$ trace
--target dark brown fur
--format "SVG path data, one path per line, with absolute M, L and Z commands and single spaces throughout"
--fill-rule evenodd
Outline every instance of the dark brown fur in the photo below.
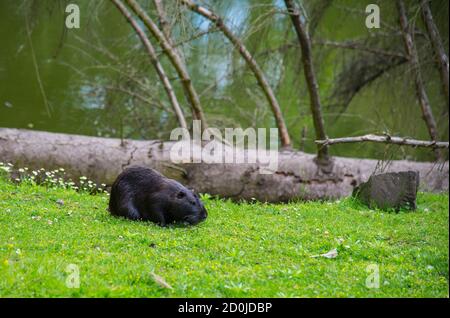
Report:
M 109 205 L 109 210 L 112 215 L 124 217 L 135 220 L 148 220 L 163 226 L 170 223 L 177 222 L 183 222 L 191 224 L 196 224 L 207 218 L 207 212 L 202 203 L 197 195 L 176 181 L 165 177 L 156 171 L 150 168 L 135 166 L 126 169 L 118 176 L 112 187 Z

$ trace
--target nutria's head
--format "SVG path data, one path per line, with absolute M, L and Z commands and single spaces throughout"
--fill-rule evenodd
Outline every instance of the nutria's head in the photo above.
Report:
M 207 212 L 203 204 L 200 200 L 197 194 L 192 191 L 188 189 L 183 187 L 178 189 L 174 192 L 169 205 L 169 212 L 174 221 L 179 222 L 185 222 L 189 224 L 194 225 L 206 219 L 207 217 Z

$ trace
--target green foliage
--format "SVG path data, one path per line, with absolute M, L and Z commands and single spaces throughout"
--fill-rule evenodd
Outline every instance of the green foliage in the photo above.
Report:
M 131 221 L 110 216 L 106 210 L 108 198 L 105 194 L 93 195 L 59 187 L 42 187 L 27 182 L 15 184 L 0 178 L 0 297 L 215 297 L 448 297 L 448 258 L 449 254 L 448 195 L 419 193 L 417 212 L 386 213 L 368 209 L 349 199 L 333 202 L 315 202 L 283 204 L 246 203 L 238 204 L 229 201 L 202 196 L 210 215 L 206 221 L 195 227 L 174 226 L 162 228 L 150 223 Z M 366 288 L 367 265 L 378 264 L 380 272 L 380 289 Z M 78 265 L 80 272 L 80 289 L 66 288 L 68 264 Z M 339 255 L 332 259 L 311 256 L 326 253 L 336 247 Z M 163 287 L 152 273 L 162 277 L 172 288 Z
M 110 1 L 72 1 L 80 6 L 82 27 L 78 30 L 63 29 L 65 1 L 22 0 L 18 1 L 0 1 L 0 35 L 2 39 L 0 69 L 0 126 L 23 128 L 109 137 L 120 137 L 136 139 L 168 139 L 171 131 L 177 124 L 164 90 L 138 37 Z M 386 133 L 419 139 L 430 139 L 417 102 L 411 70 L 407 63 L 391 63 L 378 54 L 361 50 L 339 48 L 318 44 L 324 40 L 342 43 L 354 42 L 366 48 L 404 53 L 402 40 L 398 33 L 398 17 L 394 0 L 316 0 L 295 2 L 304 4 L 313 43 L 313 59 L 319 86 L 327 135 L 331 137 L 353 136 L 371 133 Z M 164 1 L 174 41 L 183 54 L 195 88 L 199 94 L 210 126 L 222 129 L 226 127 L 275 127 L 275 121 L 267 101 L 247 65 L 226 38 L 205 19 L 181 6 L 178 0 Z M 263 70 L 278 99 L 295 148 L 300 147 L 303 129 L 305 133 L 304 151 L 312 153 L 316 151 L 314 128 L 312 123 L 309 97 L 300 60 L 300 51 L 293 27 L 282 0 L 205 0 L 198 3 L 213 9 L 245 44 Z M 434 57 L 421 20 L 418 1 L 407 0 L 409 22 L 418 30 L 415 41 L 420 57 L 422 75 L 438 126 L 440 139 L 448 141 L 448 108 L 441 92 L 441 81 L 434 65 Z M 393 159 L 434 160 L 433 152 L 423 149 L 375 144 L 349 144 L 332 146 L 331 155 Z M 37 62 L 51 110 L 51 116 L 47 116 L 33 67 L 31 52 L 24 28 L 25 16 L 29 16 Z M 448 0 L 434 0 L 432 4 L 433 16 L 448 53 Z M 161 53 L 160 60 L 170 79 L 187 119 L 191 122 L 191 113 L 178 77 L 167 58 Z M 376 2 L 380 7 L 382 25 L 380 29 L 367 29 L 364 22 L 366 17 L 365 7 Z M 158 21 L 153 2 L 146 0 L 140 2 L 154 21 Z

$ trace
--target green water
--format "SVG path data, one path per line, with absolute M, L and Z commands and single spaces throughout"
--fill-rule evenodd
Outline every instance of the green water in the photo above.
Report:
M 65 31 L 63 27 L 64 18 L 63 11 L 63 5 L 53 5 L 48 7 L 44 0 L 36 7 L 34 15 L 28 18 L 31 34 L 29 39 L 26 29 L 26 16 L 17 1 L 0 1 L 0 37 L 2 41 L 0 48 L 0 126 L 85 134 L 95 134 L 93 127 L 93 118 L 96 110 L 103 108 L 102 96 L 98 96 L 95 87 L 92 83 L 104 81 L 110 75 L 106 72 L 98 72 L 86 71 L 86 76 L 81 76 L 80 72 L 94 65 L 94 59 L 101 61 L 101 56 L 85 48 L 77 49 L 78 41 L 74 41 L 76 36 L 86 38 L 89 33 L 89 27 Z M 118 22 L 106 13 L 101 24 L 96 25 L 97 30 L 106 37 L 116 34 L 120 36 L 121 28 L 113 28 Z M 39 75 L 44 89 L 40 89 L 38 78 L 34 64 L 30 40 L 34 49 Z M 91 19 L 90 24 L 95 24 Z
M 64 10 L 69 1 L 27 1 L 0 0 L 0 127 L 11 127 L 91 135 L 144 139 L 157 138 L 168 139 L 170 131 L 177 124 L 169 112 L 156 108 L 168 106 L 167 98 L 158 84 L 153 70 L 138 40 L 123 18 L 108 1 L 70 1 L 81 6 L 81 29 L 64 29 Z M 300 65 L 298 50 L 291 50 L 284 54 L 274 53 L 268 57 L 263 53 L 295 38 L 289 21 L 282 14 L 261 24 L 261 17 L 271 8 L 279 8 L 282 2 L 277 0 L 253 1 L 230 0 L 226 1 L 210 1 L 220 14 L 226 15 L 234 31 L 246 33 L 245 42 L 260 63 L 274 88 L 284 113 L 295 146 L 300 147 L 302 129 L 307 131 L 304 149 L 311 152 L 315 150 L 312 122 L 309 111 L 309 101 Z M 345 50 L 320 50 L 316 48 L 315 57 L 328 135 L 334 137 L 389 131 L 390 133 L 422 139 L 428 138 L 412 88 L 411 75 L 408 70 L 400 68 L 387 77 L 361 91 L 351 102 L 346 113 L 338 118 L 336 109 L 326 106 Z M 196 89 L 202 93 L 201 100 L 211 126 L 274 127 L 274 122 L 267 105 L 251 74 L 220 33 L 211 33 L 182 47 Z M 370 32 L 363 27 L 364 15 L 343 15 L 342 7 L 354 5 L 355 10 L 362 10 L 370 1 L 336 1 L 324 14 L 314 37 L 338 41 L 365 36 Z M 332 148 L 332 154 L 365 157 L 431 159 L 430 152 L 375 145 L 351 145 Z M 433 109 L 438 120 L 441 138 L 448 141 L 448 117 L 440 117 L 445 104 L 440 93 L 439 79 L 430 58 L 424 67 L 424 75 Z M 203 28 L 204 21 L 194 15 L 185 13 L 184 18 L 174 32 L 178 40 Z M 150 100 L 150 104 L 104 88 L 113 85 L 135 90 Z M 448 10 L 434 13 L 448 49 Z M 381 7 L 386 23 L 394 26 L 396 22 L 390 1 L 376 1 Z M 142 88 L 136 89 L 136 83 L 117 71 L 119 62 L 133 70 Z M 188 120 L 190 113 L 183 96 L 182 88 L 175 78 L 174 86 Z M 172 79 L 176 76 L 163 56 L 161 61 Z M 248 32 L 250 26 L 258 23 L 259 29 Z M 167 0 L 168 12 L 176 2 Z M 108 54 L 118 57 L 119 61 L 113 62 Z M 106 49 L 108 53 L 98 51 L 99 47 Z M 31 32 L 28 37 L 27 20 Z

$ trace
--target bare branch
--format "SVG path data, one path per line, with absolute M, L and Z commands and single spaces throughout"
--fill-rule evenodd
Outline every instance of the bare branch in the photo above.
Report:
M 369 134 L 361 136 L 353 137 L 347 137 L 331 139 L 320 140 L 316 140 L 315 143 L 321 145 L 328 145 L 348 143 L 369 142 L 402 145 L 416 147 L 423 147 L 435 149 L 438 148 L 449 148 L 449 142 L 428 141 L 418 140 L 400 137 L 392 137 L 388 135 L 382 135 L 384 136 Z
M 147 37 L 129 11 L 120 0 L 111 0 L 118 9 L 127 20 L 133 28 L 138 35 L 147 51 L 149 57 L 165 89 L 178 121 L 181 127 L 187 129 L 186 121 L 183 113 L 171 84 L 164 70 L 158 60 L 155 50 Z
M 171 26 L 168 20 L 166 12 L 165 7 L 162 0 L 154 0 L 154 5 L 155 5 L 159 21 L 160 28 L 166 39 L 170 45 L 171 45 L 175 52 L 180 58 L 183 63 L 186 64 L 186 61 L 182 51 L 181 51 L 175 43 L 172 37 L 172 31 Z
M 181 40 L 173 44 L 174 47 L 178 47 L 190 42 L 191 42 L 206 35 L 211 34 L 218 31 L 217 30 L 209 29 L 208 29 L 204 31 L 199 31 L 198 33 L 194 34 L 190 37 L 186 39 Z
M 360 42 L 363 41 L 348 41 L 340 42 L 332 41 L 324 39 L 320 39 L 316 40 L 312 40 L 312 45 L 317 45 L 333 47 L 337 48 L 348 49 L 370 53 L 377 55 L 382 55 L 388 57 L 407 59 L 406 55 L 399 52 L 392 51 L 386 50 L 379 48 L 370 47 Z M 277 52 L 285 52 L 286 50 L 299 47 L 298 41 L 291 41 L 291 42 L 283 44 L 278 47 L 265 50 L 257 55 L 263 56 Z
M 285 0 L 285 4 L 290 16 L 300 44 L 302 53 L 301 58 L 304 70 L 304 73 L 308 88 L 310 100 L 311 111 L 315 130 L 316 138 L 323 139 L 327 139 L 324 122 L 322 115 L 321 104 L 318 85 L 315 73 L 312 57 L 311 39 L 310 39 L 305 22 L 305 17 L 300 12 L 292 0 Z M 318 147 L 318 159 L 325 163 L 329 161 L 328 149 L 327 145 L 319 146 Z
M 161 104 L 158 104 L 158 103 L 151 100 L 151 98 L 147 97 L 128 89 L 118 86 L 107 85 L 103 87 L 107 90 L 119 92 L 130 96 L 131 97 L 141 101 L 142 102 L 148 104 L 161 110 L 173 114 L 174 112 L 172 109 L 165 107 Z
M 441 37 L 435 23 L 434 24 L 433 18 L 429 4 L 429 0 L 421 0 L 422 17 L 427 30 L 432 47 L 434 52 L 436 65 L 440 74 L 444 94 L 447 105 L 447 112 L 448 114 L 449 102 L 449 60 L 444 48 Z
M 167 19 L 167 18 L 164 6 L 162 0 L 154 0 L 154 2 L 158 16 L 161 31 L 162 31 L 168 41 L 173 45 L 171 42 L 172 37 L 171 36 L 171 28 Z
M 202 124 L 202 128 L 206 129 L 207 125 L 203 110 L 200 101 L 198 94 L 194 88 L 185 64 L 177 53 L 167 40 L 162 32 L 148 15 L 144 11 L 140 5 L 134 0 L 126 0 L 127 3 L 137 16 L 141 19 L 148 29 L 157 40 L 174 67 L 178 74 L 190 104 L 194 118 L 200 120 Z
M 375 54 L 379 55 L 383 55 L 389 57 L 394 57 L 404 59 L 407 57 L 404 54 L 392 51 L 388 51 L 381 49 L 369 47 L 360 43 L 353 41 L 338 42 L 326 40 L 317 40 L 312 42 L 314 43 L 312 44 L 321 45 L 335 47 L 340 48 L 357 50 Z
M 407 58 L 387 58 L 378 55 L 368 61 L 365 55 L 359 56 L 353 58 L 351 63 L 345 66 L 343 70 L 338 76 L 336 81 L 335 87 L 330 97 L 335 101 L 327 107 L 339 107 L 338 112 L 334 120 L 335 123 L 348 108 L 353 99 L 361 90 L 370 85 L 387 73 L 392 71 L 395 68 L 408 62 Z
M 414 81 L 418 100 L 421 107 L 423 118 L 427 126 L 430 137 L 433 141 L 437 140 L 438 136 L 437 128 L 436 124 L 422 78 L 420 67 L 418 54 L 413 39 L 411 28 L 408 21 L 403 0 L 398 0 L 396 2 L 399 15 L 399 20 L 403 36 L 405 49 L 411 66 L 414 73 Z
M 247 63 L 249 67 L 254 74 L 270 105 L 277 124 L 278 130 L 279 130 L 282 147 L 289 148 L 291 145 L 289 134 L 279 105 L 274 93 L 267 80 L 263 72 L 251 54 L 240 39 L 232 33 L 230 29 L 224 24 L 222 19 L 213 12 L 203 7 L 196 4 L 190 0 L 181 0 L 181 3 L 187 6 L 191 10 L 199 14 L 208 19 L 216 25 L 228 39 L 238 50 L 241 55 Z

